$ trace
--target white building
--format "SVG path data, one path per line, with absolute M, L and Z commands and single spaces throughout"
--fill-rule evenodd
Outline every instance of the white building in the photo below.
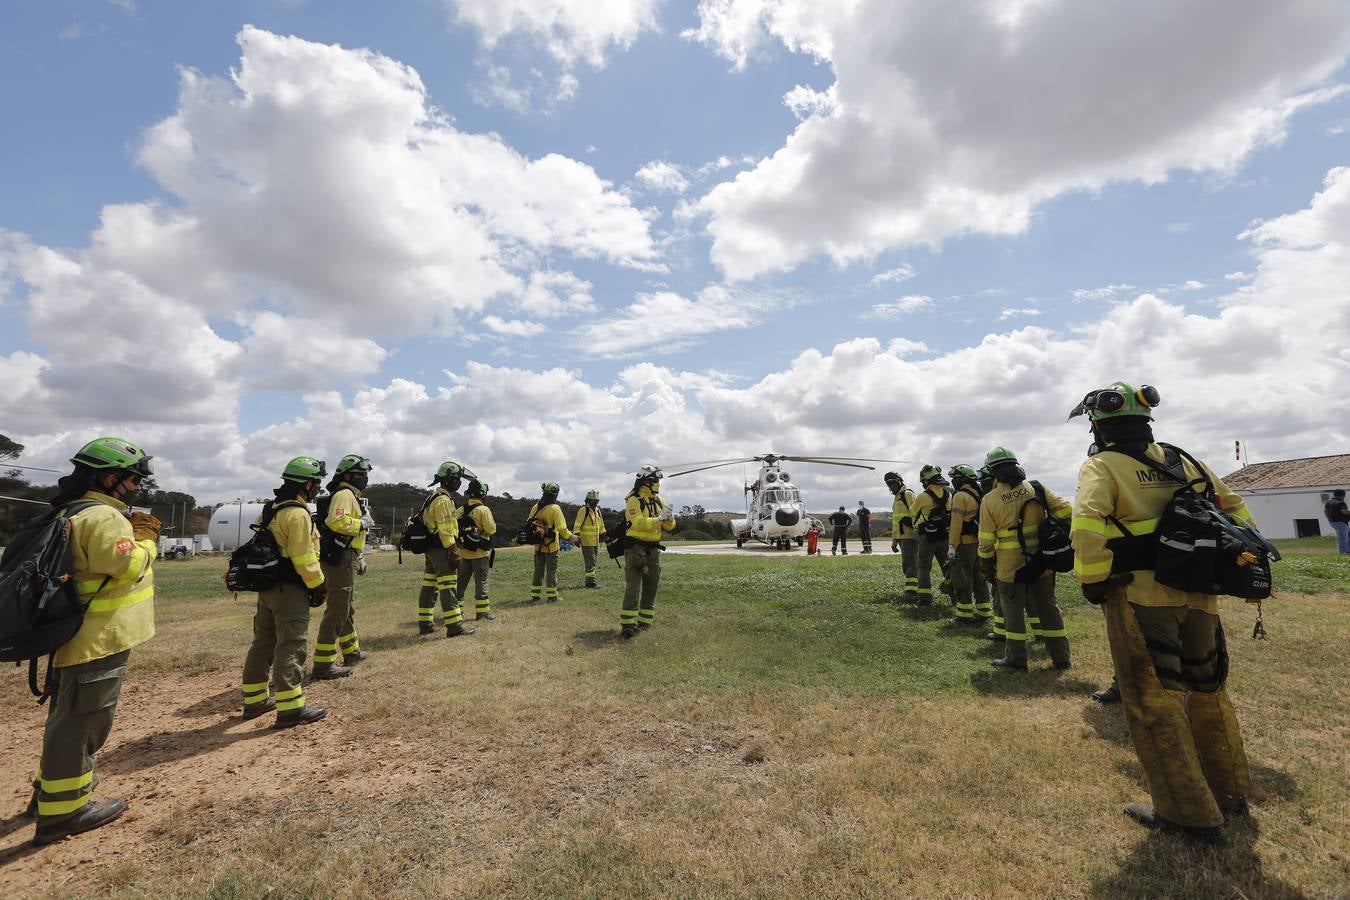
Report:
M 1323 505 L 1329 500 L 1334 489 L 1344 489 L 1350 495 L 1350 454 L 1343 454 L 1250 464 L 1222 478 L 1224 483 L 1244 497 L 1262 533 L 1270 538 L 1287 538 L 1326 535 L 1332 533 L 1323 513 Z

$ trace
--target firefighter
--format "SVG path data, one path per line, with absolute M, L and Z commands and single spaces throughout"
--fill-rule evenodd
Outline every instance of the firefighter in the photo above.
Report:
M 366 534 L 364 521 L 365 509 L 362 493 L 367 486 L 371 464 L 368 459 L 358 454 L 349 454 L 340 460 L 328 485 L 330 496 L 319 508 L 323 513 L 320 526 L 320 561 L 327 590 L 327 598 L 314 648 L 312 677 L 321 681 L 350 675 L 350 668 L 368 656 L 360 647 L 354 622 L 354 589 L 356 574 L 364 574 L 365 564 L 363 557 Z M 343 666 L 336 665 L 339 647 L 343 658 Z
M 661 533 L 672 531 L 675 526 L 674 510 L 659 494 L 663 474 L 657 466 L 645 465 L 638 472 L 632 489 L 625 497 L 625 516 L 627 523 L 625 559 L 625 590 L 620 617 L 621 635 L 625 639 L 633 637 L 638 630 L 650 627 L 654 618 L 654 604 L 660 580 Z
M 265 505 L 258 524 L 270 530 L 283 556 L 290 562 L 285 575 L 274 587 L 260 592 L 253 622 L 253 639 L 245 657 L 242 675 L 243 717 L 250 720 L 275 709 L 277 715 L 273 728 L 283 729 L 324 719 L 326 708 L 305 705 L 303 679 L 310 609 L 324 604 L 327 590 L 319 558 L 319 534 L 306 504 L 318 493 L 322 477 L 327 474 L 325 462 L 309 456 L 297 456 L 288 463 L 282 472 L 282 486 L 274 490 L 274 499 Z M 350 668 L 334 666 L 335 677 L 350 673 Z
M 41 756 L 29 810 L 37 819 L 34 843 L 46 844 L 108 824 L 128 809 L 121 798 L 93 801 L 95 755 L 110 733 L 132 648 L 154 636 L 154 583 L 152 564 L 158 553 L 159 519 L 146 513 L 126 514 L 127 503 L 151 475 L 150 456 L 122 438 L 102 437 L 87 443 L 70 459 L 75 469 L 58 481 L 58 495 L 49 502 L 56 511 L 73 509 L 70 546 L 76 592 L 87 610 L 78 632 L 52 656 L 49 687 L 51 694 Z
M 1162 465 L 1168 456 L 1152 437 L 1152 413 L 1160 398 L 1155 388 L 1118 382 L 1087 394 L 1070 415 L 1088 414 L 1096 451 L 1080 467 L 1071 536 L 1075 553 L 1075 570 L 1087 600 L 1102 606 L 1115 670 L 1129 729 L 1153 803 L 1131 803 L 1124 812 L 1146 826 L 1170 829 L 1200 840 L 1216 840 L 1227 815 L 1246 815 L 1251 783 L 1241 732 L 1225 687 L 1228 659 L 1216 595 L 1175 590 L 1154 581 L 1155 532 L 1177 486 L 1134 456 L 1143 456 Z M 1177 459 L 1189 479 L 1208 479 L 1215 491 L 1215 501 L 1229 516 L 1255 527 L 1247 505 L 1204 465 Z
M 846 513 L 844 506 L 840 506 L 837 511 L 829 516 L 829 521 L 832 526 L 832 555 L 837 555 L 842 548 L 843 555 L 848 555 L 847 538 L 849 526 L 852 522 L 852 518 Z
M 556 602 L 562 599 L 558 593 L 557 584 L 558 555 L 565 541 L 569 550 L 572 532 L 567 529 L 564 513 L 558 503 L 560 487 L 556 482 L 546 482 L 541 485 L 542 495 L 540 500 L 532 506 L 527 519 L 533 523 L 541 538 L 534 546 L 534 565 L 530 601 L 537 602 L 542 598 L 548 602 Z
M 904 602 L 917 602 L 917 544 L 910 507 L 915 498 L 913 491 L 906 487 L 901 476 L 894 472 L 886 472 L 884 482 L 893 495 L 892 520 L 892 552 L 900 552 L 904 582 Z
M 990 631 L 985 634 L 988 640 L 1003 643 L 1006 639 L 1005 622 L 1001 602 L 1001 594 L 997 587 L 997 578 L 987 572 L 982 564 L 981 569 L 981 579 L 987 587 L 987 592 L 991 599 L 992 622 Z M 993 490 L 993 478 L 989 471 L 987 466 L 982 465 L 977 472 L 980 490 L 982 497 L 986 496 Z
M 457 510 L 452 492 L 457 491 L 463 482 L 464 476 L 475 476 L 456 461 L 445 461 L 439 467 L 430 486 L 435 488 L 421 517 L 431 538 L 425 553 L 424 574 L 418 600 L 419 634 L 434 633 L 434 613 L 438 598 L 441 605 L 443 620 L 449 638 L 474 633 L 475 629 L 463 624 L 462 609 L 457 598 L 456 577 Z
M 462 610 L 468 583 L 472 578 L 475 590 L 475 620 L 492 621 L 496 618 L 491 609 L 489 594 L 489 579 L 493 556 L 492 537 L 496 532 L 496 525 L 491 510 L 483 503 L 490 486 L 475 476 L 469 482 L 465 490 L 466 506 L 458 527 L 458 556 L 456 598 L 458 606 Z
M 909 506 L 917 534 L 916 571 L 916 592 L 918 605 L 929 605 L 932 601 L 931 568 L 936 557 L 941 574 L 946 575 L 946 552 L 938 553 L 947 542 L 950 519 L 950 489 L 938 466 L 924 465 L 920 473 L 921 491 Z
M 582 552 L 585 583 L 585 588 L 597 588 L 596 571 L 599 546 L 607 534 L 603 517 L 598 507 L 599 495 L 597 490 L 591 490 L 586 493 L 584 505 L 578 509 L 572 529 L 578 537 Z
M 863 548 L 861 552 L 867 554 L 872 554 L 871 529 L 870 524 L 871 512 L 860 499 L 855 514 L 858 525 L 859 537 Z
M 1039 544 L 1038 527 L 1047 513 L 1036 498 L 1036 492 L 1012 451 L 998 446 L 986 455 L 985 464 L 994 479 L 992 490 L 981 501 L 978 534 L 978 553 L 985 578 L 995 580 L 1004 621 L 1004 656 L 991 662 L 994 667 L 1017 671 L 1027 671 L 1028 617 L 1036 614 L 1045 646 L 1057 670 L 1071 668 L 1070 651 L 1062 616 L 1054 597 L 1054 572 L 1033 560 Z M 1050 514 L 1067 522 L 1072 516 L 1072 505 L 1048 488 L 1043 488 Z
M 954 622 L 958 624 L 984 624 L 993 614 L 988 585 L 982 574 L 977 553 L 979 508 L 983 494 L 979 487 L 979 476 L 970 465 L 955 465 L 948 472 L 954 490 L 951 499 L 951 520 L 948 533 L 948 572 L 952 585 L 955 610 Z

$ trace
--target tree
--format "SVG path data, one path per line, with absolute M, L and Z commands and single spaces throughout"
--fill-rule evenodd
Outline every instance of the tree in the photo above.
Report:
M 25 449 L 24 445 L 16 442 L 4 435 L 0 433 L 0 459 L 17 459 Z

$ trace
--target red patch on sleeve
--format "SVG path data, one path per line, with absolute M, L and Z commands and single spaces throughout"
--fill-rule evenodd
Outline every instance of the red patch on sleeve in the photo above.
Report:
M 135 542 L 129 538 L 122 538 L 117 541 L 115 546 L 118 553 L 125 555 L 130 555 L 136 547 Z
M 334 518 L 338 518 L 344 517 L 348 514 L 345 508 L 337 508 L 334 514 Z

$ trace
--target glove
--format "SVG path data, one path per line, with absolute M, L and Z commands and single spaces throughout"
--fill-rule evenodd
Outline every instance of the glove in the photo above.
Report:
M 891 546 L 891 552 L 895 553 L 899 552 L 900 548 L 899 539 L 893 539 Z
M 156 517 L 148 513 L 136 512 L 131 514 L 130 519 L 135 540 L 147 540 L 157 543 L 160 537 L 161 521 Z
M 1099 606 L 1105 601 L 1107 594 L 1132 582 L 1134 576 L 1129 572 L 1113 575 L 1102 581 L 1091 583 L 1082 583 L 1081 589 L 1084 596 L 1089 602 Z
M 662 511 L 658 517 L 658 521 L 669 522 L 674 521 L 675 517 L 674 509 L 670 506 L 666 506 Z
M 308 589 L 308 603 L 311 608 L 316 608 L 322 606 L 326 602 L 327 594 L 327 587 L 325 582 L 319 585 Z
M 900 526 L 902 529 L 913 528 L 913 521 L 911 517 L 905 517 L 900 520 Z
M 357 574 L 363 576 L 367 570 L 367 564 L 363 555 L 357 558 Z
M 994 558 L 980 558 L 980 566 L 982 575 L 986 581 L 992 584 L 996 581 L 996 562 Z
M 958 554 L 957 547 L 953 545 L 949 545 L 947 555 L 948 560 L 955 560 Z

